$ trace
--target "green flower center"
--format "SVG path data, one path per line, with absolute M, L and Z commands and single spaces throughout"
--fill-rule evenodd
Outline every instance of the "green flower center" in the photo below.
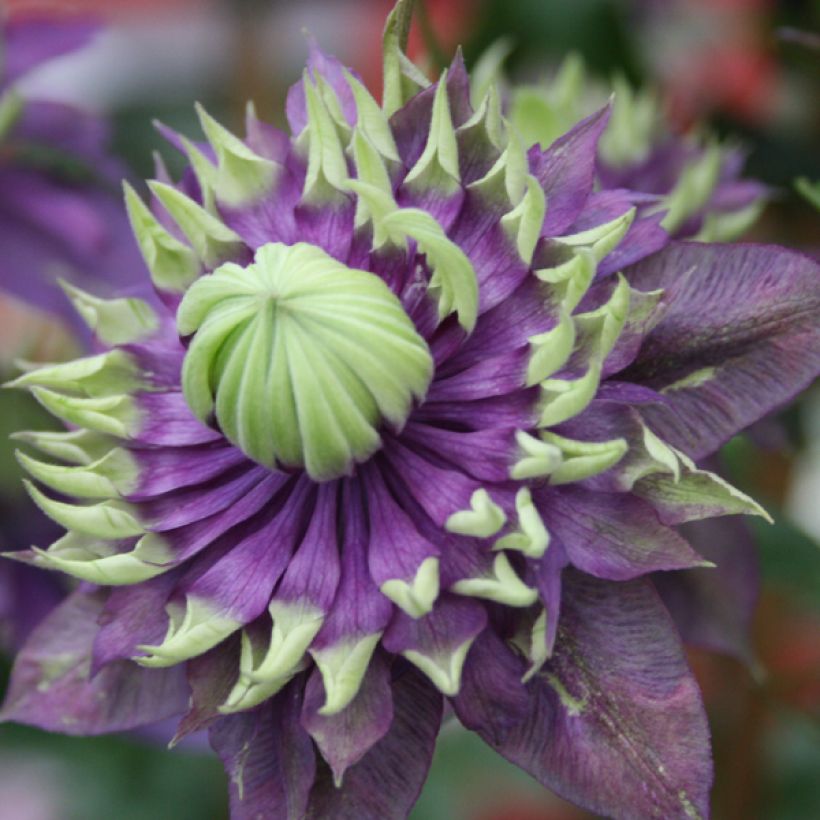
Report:
M 268 467 L 303 468 L 317 482 L 351 474 L 356 464 L 366 460 L 382 446 L 378 428 L 385 422 L 396 431 L 404 425 L 415 401 L 423 398 L 432 378 L 433 364 L 429 349 L 398 300 L 380 278 L 370 272 L 349 268 L 317 247 L 303 243 L 290 246 L 273 242 L 258 249 L 254 262 L 246 267 L 228 262 L 191 285 L 179 307 L 176 323 L 181 336 L 193 335 L 182 369 L 182 387 L 188 405 L 201 421 L 218 424 L 225 437 L 255 461 Z

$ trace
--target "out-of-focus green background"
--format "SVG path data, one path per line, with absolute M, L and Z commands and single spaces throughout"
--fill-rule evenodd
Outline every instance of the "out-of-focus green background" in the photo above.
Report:
M 820 31 L 820 3 L 764 0 L 426 0 L 411 46 L 435 67 L 462 42 L 469 62 L 500 37 L 507 37 L 514 48 L 509 63 L 510 74 L 535 81 L 573 49 L 604 79 L 616 72 L 660 88 L 678 128 L 705 119 L 722 134 L 737 134 L 750 147 L 749 172 L 775 187 L 776 193 L 753 237 L 820 252 L 820 221 L 792 187 L 796 176 L 820 179 L 820 51 L 807 33 Z M 765 503 L 777 523 L 754 525 L 763 571 L 763 595 L 754 628 L 755 675 L 737 661 L 699 651 L 691 654 L 712 719 L 717 775 L 713 806 L 716 820 L 810 820 L 820 815 L 820 393 L 816 388 L 783 415 L 773 434 L 741 437 L 723 453 L 730 480 Z M 380 83 L 380 31 L 391 0 L 106 0 L 67 2 L 9 1 L 11 12 L 48 8 L 57 14 L 93 10 L 112 24 L 110 29 L 89 51 L 46 68 L 28 82 L 30 93 L 78 102 L 113 117 L 116 149 L 139 176 L 152 175 L 151 152 L 160 148 L 173 169 L 182 163 L 150 127 L 155 117 L 190 135 L 197 133 L 192 103 L 200 99 L 216 114 L 237 125 L 249 96 L 263 115 L 281 123 L 286 88 L 298 78 L 306 49 L 301 29 L 313 31 L 323 47 L 359 70 L 374 90 Z M 148 735 L 72 740 L 20 727 L 2 726 L 0 730 L 0 820 L 216 820 L 227 817 L 227 788 L 221 766 L 203 744 L 167 752 L 159 738 L 170 736 L 167 727 Z M 417 820 L 554 820 L 589 816 L 553 797 L 453 724 L 443 730 L 430 778 L 413 817 Z M 0 392 L 0 486 L 4 515 L 13 516 L 20 497 L 19 480 L 6 437 L 32 409 L 6 391 Z

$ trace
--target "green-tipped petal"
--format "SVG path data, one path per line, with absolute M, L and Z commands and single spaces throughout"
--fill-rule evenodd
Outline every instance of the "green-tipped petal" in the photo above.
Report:
M 137 483 L 138 469 L 134 458 L 123 448 L 115 448 L 97 461 L 86 466 L 65 466 L 55 465 L 40 461 L 18 451 L 17 458 L 23 468 L 35 479 L 46 486 L 62 494 L 86 499 L 97 498 L 116 498 L 126 495 L 133 490 Z
M 499 532 L 506 522 L 506 515 L 501 507 L 494 502 L 487 491 L 483 488 L 475 491 L 472 495 L 470 500 L 471 508 L 451 514 L 444 525 L 448 532 L 482 538 L 487 538 Z
M 420 618 L 431 611 L 439 593 L 439 560 L 434 557 L 429 557 L 420 564 L 413 579 L 409 582 L 399 579 L 392 579 L 383 583 L 380 588 L 381 592 L 409 615 L 414 618 Z
M 576 338 L 575 324 L 566 309 L 561 308 L 559 312 L 559 320 L 557 325 L 549 331 L 530 337 L 529 342 L 531 350 L 527 371 L 527 386 L 533 386 L 552 375 L 566 363 L 572 352 Z
M 131 437 L 141 425 L 141 415 L 133 398 L 127 395 L 118 395 L 87 398 L 68 396 L 40 387 L 32 387 L 31 392 L 38 402 L 53 414 L 67 423 L 123 439 Z
M 41 431 L 37 432 L 25 431 L 13 434 L 11 438 L 33 447 L 45 454 L 73 465 L 89 465 L 104 457 L 112 448 L 115 443 L 112 438 L 89 430 L 77 430 L 75 431 Z
M 357 116 L 356 129 L 367 137 L 381 156 L 392 162 L 400 162 L 398 151 L 387 117 L 377 102 L 363 84 L 349 72 L 345 68 L 344 75 L 352 90 L 357 110 Z
M 80 534 L 69 532 L 46 550 L 33 549 L 33 563 L 45 569 L 58 570 L 75 578 L 103 586 L 128 586 L 146 581 L 167 571 L 174 555 L 162 539 L 152 535 L 143 536 L 130 552 L 120 553 L 111 552 L 111 542 L 93 540 Z
M 563 458 L 561 449 L 553 444 L 534 437 L 519 429 L 516 433 L 516 439 L 520 452 L 520 456 L 512 466 L 510 472 L 510 477 L 515 480 L 524 480 L 549 476 L 561 465 Z
M 510 549 L 522 552 L 527 557 L 536 559 L 543 556 L 549 544 L 550 536 L 539 513 L 533 504 L 530 490 L 526 487 L 522 487 L 517 492 L 515 502 L 518 521 L 518 530 L 510 533 L 498 539 L 493 546 L 493 550 Z
M 240 237 L 217 218 L 185 194 L 170 185 L 151 180 L 148 184 L 152 192 L 167 210 L 185 235 L 201 261 L 208 267 L 213 267 L 236 255 L 244 246 Z
M 723 158 L 720 146 L 712 143 L 706 149 L 701 157 L 684 168 L 673 190 L 665 198 L 662 206 L 667 212 L 660 225 L 667 231 L 673 233 L 692 215 L 704 207 L 709 200 L 718 182 Z
M 230 206 L 237 207 L 249 204 L 263 197 L 271 191 L 282 169 L 279 164 L 256 154 L 248 145 L 225 128 L 206 112 L 202 106 L 197 104 L 196 109 L 202 128 L 218 159 L 218 168 L 212 179 L 211 185 L 218 200 Z
M 160 290 L 181 293 L 200 275 L 201 267 L 194 251 L 171 234 L 163 227 L 132 187 L 126 182 L 124 186 L 126 207 L 134 234 L 155 286 Z
M 596 261 L 600 261 L 616 247 L 624 237 L 634 221 L 637 209 L 633 208 L 607 223 L 572 235 L 563 236 L 557 241 L 572 248 L 586 247 L 591 250 Z
M 322 625 L 325 615 L 320 609 L 305 603 L 290 603 L 274 600 L 268 607 L 273 622 L 270 641 L 263 654 L 258 654 L 254 665 L 248 667 L 247 674 L 250 680 L 259 683 L 269 682 L 290 676 L 303 659 L 309 647 Z
M 502 218 L 501 223 L 508 234 L 515 240 L 519 254 L 524 262 L 528 265 L 532 262 L 533 255 L 543 225 L 546 212 L 546 197 L 540 183 L 530 174 L 526 181 L 526 192 L 523 198 L 516 207 Z
M 303 85 L 306 98 L 307 124 L 304 134 L 300 139 L 306 139 L 308 143 L 308 165 L 303 192 L 303 201 L 315 205 L 334 201 L 346 196 L 346 183 L 349 177 L 346 158 L 336 125 L 309 73 L 305 71 L 303 75 Z
M 587 407 L 594 397 L 600 381 L 601 368 L 597 362 L 592 362 L 583 376 L 575 380 L 549 379 L 542 382 L 540 403 L 541 407 L 538 423 L 538 427 L 551 427 L 576 416 Z
M 549 659 L 546 637 L 548 615 L 546 609 L 542 609 L 532 626 L 529 636 L 528 644 L 525 653 L 531 664 L 520 681 L 525 684 L 540 671 L 544 663 Z
M 146 654 L 132 658 L 142 666 L 153 668 L 169 667 L 202 654 L 215 646 L 242 626 L 241 622 L 223 615 L 210 601 L 189 595 L 186 599 L 184 615 L 180 616 L 179 612 L 172 613 L 168 632 L 163 642 L 157 646 L 144 645 L 137 647 Z
M 420 669 L 445 696 L 452 697 L 459 693 L 460 688 L 462 671 L 467 654 L 476 637 L 471 637 L 449 652 L 445 649 L 429 654 L 424 654 L 416 650 L 405 650 L 400 654 Z
M 345 708 L 355 697 L 358 692 L 372 655 L 381 637 L 381 632 L 347 640 L 321 649 L 314 649 L 310 651 L 322 675 L 326 696 L 325 704 L 318 710 L 320 715 L 333 715 Z
M 44 513 L 66 529 L 103 539 L 114 540 L 122 539 L 143 534 L 145 530 L 135 516 L 134 508 L 123 502 L 115 500 L 107 500 L 99 503 L 87 505 L 75 505 L 54 500 L 42 493 L 32 482 L 24 480 L 24 484 L 33 501 Z
M 460 595 L 476 597 L 515 607 L 528 607 L 538 599 L 538 592 L 524 583 L 516 573 L 504 552 L 499 552 L 495 558 L 490 573 L 485 576 L 460 580 L 451 587 L 452 591 Z
M 551 285 L 553 292 L 566 311 L 571 313 L 579 303 L 591 285 L 597 268 L 597 264 L 593 251 L 585 246 L 576 250 L 570 260 L 552 268 L 536 269 L 535 274 L 538 279 Z
M 139 378 L 139 369 L 131 357 L 121 350 L 115 349 L 105 353 L 52 365 L 32 366 L 34 367 L 5 386 L 13 388 L 27 388 L 38 387 L 81 394 L 87 397 L 102 397 L 130 392 L 143 386 Z
M 460 177 L 457 141 L 450 110 L 447 89 L 447 73 L 445 69 L 438 83 L 434 100 L 430 127 L 427 142 L 421 156 L 405 177 L 404 183 L 413 189 L 424 191 L 433 189 L 445 196 L 458 189 Z
M 628 450 L 628 445 L 625 439 L 620 438 L 602 442 L 586 442 L 569 439 L 545 430 L 540 434 L 544 442 L 559 448 L 562 454 L 562 461 L 550 474 L 550 484 L 557 485 L 576 482 L 603 472 L 618 463 Z
M 151 335 L 158 328 L 159 320 L 153 308 L 142 299 L 134 298 L 101 299 L 85 292 L 70 283 L 61 280 L 60 285 L 71 300 L 76 310 L 101 342 L 110 345 L 128 344 L 139 341 Z
M 478 314 L 478 285 L 476 273 L 470 261 L 461 249 L 448 238 L 435 218 L 423 210 L 408 208 L 389 213 L 381 222 L 381 226 L 394 243 L 402 243 L 405 237 L 415 239 L 421 252 L 425 254 L 433 271 L 429 288 L 438 302 L 440 320 L 455 312 L 462 327 L 469 333 L 474 329 Z

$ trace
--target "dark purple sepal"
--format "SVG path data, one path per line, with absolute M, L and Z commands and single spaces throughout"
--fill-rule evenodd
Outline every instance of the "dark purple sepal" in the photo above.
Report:
M 237 679 L 240 659 L 240 635 L 236 633 L 222 643 L 210 650 L 189 660 L 186 665 L 187 680 L 191 691 L 189 709 L 181 720 L 171 741 L 171 745 L 176 745 L 191 734 L 209 727 L 224 716 L 219 709 L 227 700 Z
M 652 579 L 685 642 L 711 651 L 722 652 L 750 665 L 755 662 L 750 633 L 751 621 L 758 598 L 760 582 L 759 562 L 753 538 L 747 523 L 739 515 L 684 524 L 682 531 L 699 552 L 715 564 L 713 568 L 655 574 Z
M 530 712 L 499 741 L 490 730 L 477 729 L 492 747 L 558 794 L 593 812 L 615 818 L 654 818 L 690 820 L 708 817 L 712 772 L 708 728 L 698 687 L 687 666 L 680 640 L 666 611 L 648 581 L 617 583 L 596 580 L 573 571 L 564 574 L 564 600 L 556 651 L 530 685 Z
M 610 106 L 608 105 L 579 123 L 545 150 L 533 145 L 529 152 L 530 172 L 536 177 L 543 188 L 547 198 L 547 213 L 541 232 L 542 236 L 557 236 L 566 232 L 579 216 L 593 188 L 598 141 L 609 120 Z
M 521 682 L 526 670 L 526 663 L 491 629 L 487 629 L 477 638 L 465 662 L 460 691 L 451 701 L 460 722 L 467 728 L 478 732 L 493 746 L 502 744 L 507 736 L 527 717 L 531 707 L 529 687 Z
M 387 654 L 378 650 L 371 659 L 359 690 L 352 702 L 340 712 L 332 715 L 323 715 L 319 713 L 327 698 L 319 670 L 315 667 L 306 684 L 301 716 L 301 723 L 314 740 L 333 774 L 334 783 L 337 787 L 342 787 L 345 772 L 362 758 L 389 731 L 393 718 L 390 664 Z
M 629 269 L 630 284 L 643 290 L 662 288 L 667 290 L 668 311 L 647 337 L 637 359 L 620 377 L 664 391 L 668 403 L 644 409 L 644 417 L 658 435 L 696 460 L 710 454 L 730 437 L 783 404 L 808 385 L 820 371 L 820 267 L 809 257 L 773 246 L 751 245 L 719 246 L 677 242 L 655 256 Z
M 290 685 L 276 697 L 268 700 L 252 711 L 226 717 L 214 724 L 209 731 L 211 745 L 222 760 L 230 782 L 230 807 L 232 820 L 258 820 L 263 817 L 279 820 L 304 820 L 309 795 L 315 774 L 315 756 L 311 739 L 300 723 L 301 689 L 298 681 Z
M 165 607 L 180 577 L 182 568 L 177 568 L 142 583 L 117 587 L 111 590 L 97 619 L 99 628 L 94 639 L 93 646 L 91 675 L 95 675 L 104 667 L 114 661 L 133 658 L 137 653 L 139 645 L 160 643 L 167 632 L 168 619 Z
M 105 597 L 103 592 L 84 586 L 73 593 L 40 624 L 17 656 L 0 718 L 56 732 L 74 735 L 93 735 L 125 730 L 156 722 L 182 712 L 188 700 L 188 689 L 182 667 L 157 670 L 145 669 L 129 661 L 118 661 L 108 665 L 92 678 L 90 674 L 92 646 Z
M 704 561 L 678 533 L 661 523 L 653 508 L 647 503 L 628 494 L 591 492 L 579 487 L 568 486 L 537 492 L 534 499 L 544 519 L 564 544 L 570 563 L 584 572 L 602 579 L 624 581 L 658 570 L 686 569 L 703 565 Z
M 396 678 L 392 685 L 394 717 L 389 731 L 359 762 L 347 771 L 342 788 L 338 789 L 334 786 L 330 769 L 324 766 L 320 768 L 310 799 L 307 815 L 308 820 L 405 820 L 416 801 L 426 778 L 431 762 L 442 715 L 442 697 L 423 675 L 408 665 Z

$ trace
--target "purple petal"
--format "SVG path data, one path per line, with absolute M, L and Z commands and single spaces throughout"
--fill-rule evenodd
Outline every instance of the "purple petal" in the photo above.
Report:
M 392 613 L 392 606 L 371 579 L 367 564 L 368 536 L 363 501 L 358 495 L 358 489 L 350 482 L 345 488 L 345 496 L 342 502 L 345 511 L 343 541 L 341 548 L 341 580 L 329 615 L 312 644 L 312 650 L 320 650 L 341 642 L 351 636 L 361 637 L 380 632 L 386 627 Z
M 525 720 L 531 708 L 529 689 L 521 681 L 526 669 L 525 664 L 491 628 L 481 634 L 473 646 L 465 662 L 460 691 L 451 701 L 461 723 L 467 728 L 481 733 L 485 740 L 494 746 L 502 744 L 509 733 Z
M 385 654 L 378 651 L 370 661 L 359 691 L 351 703 L 339 713 L 323 717 L 319 712 L 326 699 L 321 675 L 318 669 L 314 669 L 307 683 L 301 717 L 302 724 L 314 740 L 333 773 L 334 782 L 338 787 L 342 786 L 344 773 L 361 759 L 389 731 L 393 718 L 393 710 L 390 677 L 390 665 Z
M 222 760 L 230 781 L 230 807 L 232 820 L 258 820 L 262 818 L 275 818 L 283 820 L 302 820 L 305 816 L 309 795 L 315 772 L 315 757 L 310 737 L 299 723 L 301 696 L 298 685 L 294 682 L 277 697 L 267 701 L 253 711 L 230 716 L 219 721 L 210 730 L 211 745 Z
M 537 145 L 530 149 L 529 156 L 531 172 L 541 184 L 547 197 L 547 213 L 541 234 L 545 236 L 556 236 L 565 232 L 579 216 L 592 190 L 595 174 L 595 165 L 598 141 L 609 120 L 610 107 L 606 106 L 594 114 L 581 121 L 543 152 Z
M 175 745 L 192 733 L 197 732 L 209 727 L 224 716 L 219 711 L 219 707 L 225 703 L 237 680 L 240 658 L 240 641 L 239 634 L 235 634 L 211 650 L 193 658 L 187 662 L 187 678 L 191 691 L 190 708 L 180 722 L 171 742 Z
M 43 63 L 82 48 L 95 36 L 99 29 L 99 25 L 87 20 L 61 21 L 43 18 L 12 20 L 3 26 L 2 38 L 4 42 L 3 71 L 2 85 L 6 86 Z
M 477 731 L 505 757 L 527 771 L 550 789 L 592 812 L 616 818 L 681 818 L 708 817 L 712 776 L 708 729 L 697 685 L 688 669 L 678 636 L 667 614 L 648 582 L 613 583 L 594 580 L 575 573 L 565 573 L 565 595 L 559 636 L 553 657 L 537 678 L 529 684 L 531 711 L 511 730 L 499 733 L 492 724 Z
M 668 403 L 644 409 L 645 418 L 661 438 L 698 460 L 709 454 L 737 432 L 782 405 L 810 383 L 820 371 L 820 268 L 811 258 L 775 247 L 750 245 L 720 246 L 678 243 L 630 269 L 629 282 L 642 289 L 666 288 L 669 307 L 663 319 L 648 336 L 636 360 L 620 377 L 664 391 Z
M 750 664 L 754 661 L 749 630 L 759 591 L 759 568 L 757 554 L 749 527 L 742 518 L 735 516 L 689 523 L 681 529 L 702 555 L 717 564 L 714 568 L 658 574 L 653 579 L 685 642 L 713 651 L 723 652 Z
M 138 585 L 117 587 L 111 590 L 97 621 L 100 627 L 94 640 L 92 674 L 96 674 L 104 666 L 114 661 L 133 658 L 138 652 L 138 647 L 142 644 L 160 643 L 166 634 L 168 621 L 165 606 L 180 576 L 181 570 L 177 569 L 165 573 Z
M 370 536 L 368 552 L 368 564 L 372 579 L 380 588 L 385 582 L 395 579 L 412 582 L 422 562 L 428 558 L 438 556 L 439 552 L 436 546 L 419 533 L 410 517 L 404 512 L 390 494 L 381 475 L 375 469 L 366 468 L 362 471 L 367 493 Z
M 418 797 L 429 769 L 442 716 L 442 697 L 421 673 L 409 668 L 394 681 L 392 688 L 394 718 L 389 731 L 358 763 L 347 771 L 342 789 L 335 789 L 329 770 L 321 770 L 311 796 L 307 818 L 315 820 L 404 820 L 409 814 Z
M 183 711 L 189 698 L 183 667 L 156 670 L 145 669 L 129 661 L 118 661 L 107 666 L 90 679 L 92 646 L 105 595 L 82 587 L 71 595 L 43 621 L 17 656 L 1 718 L 53 731 L 75 735 L 92 735 L 128 729 L 162 720 Z
M 662 525 L 651 505 L 630 495 L 589 492 L 578 487 L 567 487 L 537 494 L 535 499 L 544 519 L 561 540 L 572 564 L 590 575 L 610 580 L 629 580 L 653 571 L 691 568 L 703 565 L 704 561 L 674 529 Z

